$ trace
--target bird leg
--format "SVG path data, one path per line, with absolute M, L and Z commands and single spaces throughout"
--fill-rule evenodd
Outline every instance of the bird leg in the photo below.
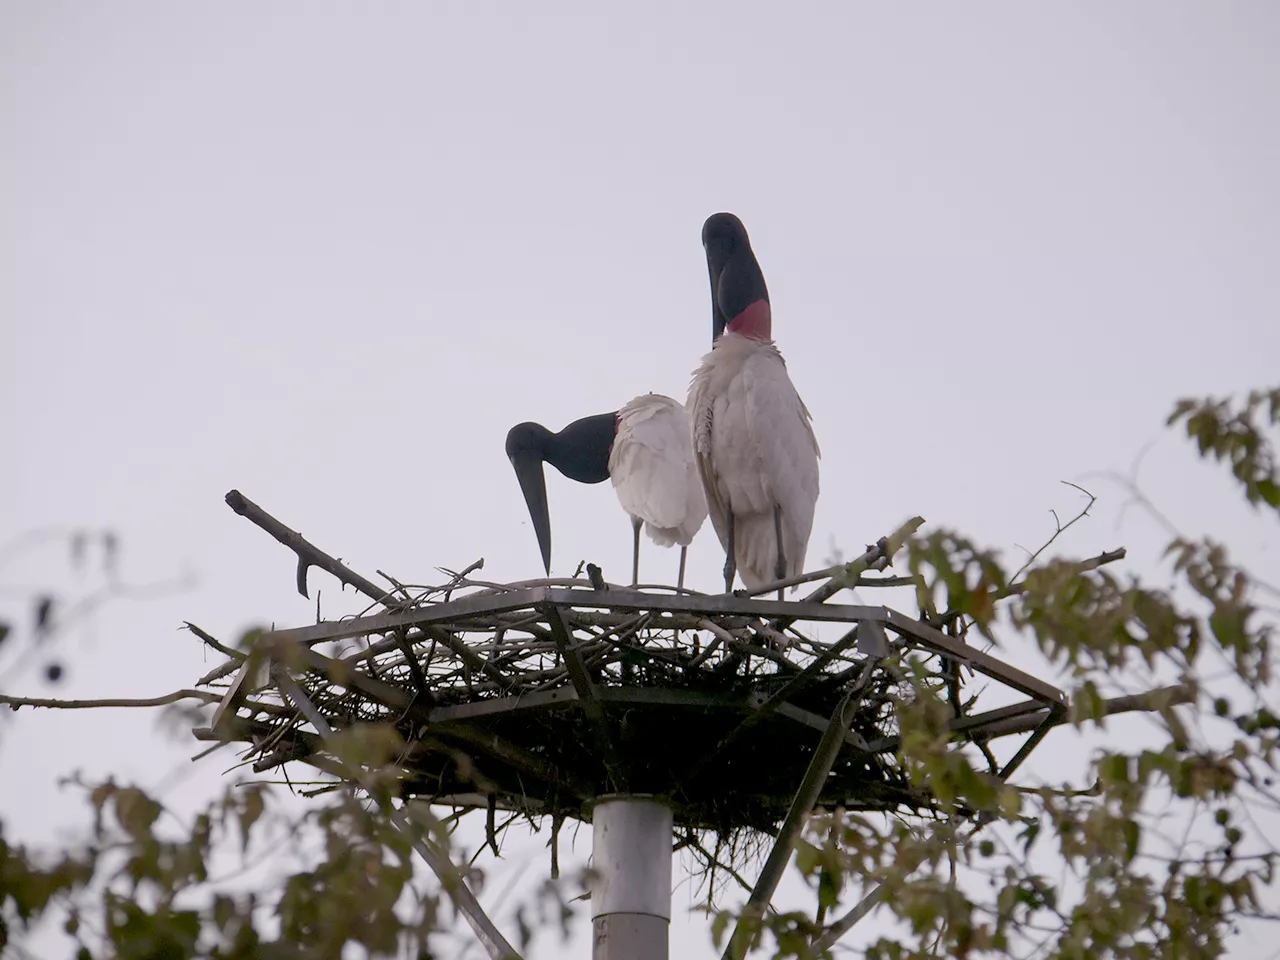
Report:
M 686 565 L 687 550 L 687 546 L 681 546 L 677 588 L 682 591 L 684 581 Z
M 782 513 L 780 504 L 775 504 L 774 512 L 776 543 L 776 555 L 775 576 L 778 581 L 786 578 L 787 564 L 783 545 L 782 522 Z M 778 598 L 781 602 L 784 598 L 784 588 L 778 588 Z
M 726 560 L 724 568 L 725 584 L 725 594 L 731 593 L 736 569 L 735 544 L 735 530 L 736 522 L 732 509 L 728 513 L 728 531 L 726 547 Z
M 633 531 L 634 535 L 633 554 L 633 572 L 632 587 L 638 586 L 638 569 L 640 549 L 640 540 L 641 528 L 643 521 L 640 517 L 633 517 Z

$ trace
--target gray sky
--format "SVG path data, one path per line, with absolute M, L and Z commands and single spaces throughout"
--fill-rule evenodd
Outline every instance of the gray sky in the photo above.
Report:
M 589 4 L 255 4 L 3 2 L 0 22 L 0 438 L 11 455 L 0 479 L 0 543 L 45 524 L 111 526 L 121 533 L 124 577 L 136 584 L 195 574 L 198 586 L 178 596 L 110 607 L 68 639 L 65 696 L 151 695 L 189 684 L 209 667 L 198 641 L 173 629 L 186 618 L 227 639 L 254 623 L 307 623 L 315 608 L 293 592 L 290 556 L 221 503 L 233 486 L 358 569 L 418 580 L 484 556 L 486 577 L 513 581 L 540 573 L 537 546 L 502 446 L 508 426 L 529 418 L 556 428 L 650 390 L 680 397 L 711 333 L 700 223 L 718 209 L 743 217 L 769 283 L 776 336 L 823 446 L 822 487 L 808 565 L 821 564 L 833 542 L 852 552 L 915 513 L 1009 550 L 1039 544 L 1077 497 L 1057 482 L 1130 465 L 1179 395 L 1239 390 L 1273 381 L 1280 366 L 1280 116 L 1280 9 L 1269 3 L 875 5 L 642 4 L 620 12 Z M 47 840 L 77 821 L 79 802 L 52 782 L 71 768 L 158 783 L 196 751 L 190 740 L 160 734 L 151 715 L 110 713 L 12 717 L 0 741 L 0 814 L 16 837 Z M 1274 531 L 1234 504 L 1217 477 L 1164 436 L 1143 462 L 1142 487 L 1189 534 L 1214 529 L 1260 570 L 1277 568 Z M 589 558 L 625 580 L 631 532 L 608 485 L 584 487 L 549 477 L 558 574 Z M 1127 543 L 1133 573 L 1153 571 L 1164 536 L 1109 483 L 1092 477 L 1098 516 L 1063 545 L 1081 554 Z M 52 584 L 71 597 L 95 585 L 68 573 L 64 551 L 51 545 L 0 568 L 0 615 L 25 612 L 21 588 Z M 690 549 L 690 584 L 712 590 L 723 558 L 708 524 Z M 188 805 L 221 780 L 222 758 L 201 764 L 166 795 Z M 678 956 L 712 954 L 676 894 Z M 655 579 L 674 580 L 678 554 L 646 544 L 641 565 Z M 323 574 L 311 574 L 332 615 L 354 607 Z M 43 692 L 34 669 L 5 687 Z M 1006 649 L 1007 660 L 1036 667 L 1026 651 Z

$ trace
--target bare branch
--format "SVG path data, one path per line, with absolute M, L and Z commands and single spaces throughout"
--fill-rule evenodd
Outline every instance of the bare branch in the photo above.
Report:
M 246 655 L 244 652 L 235 650 L 221 643 L 211 635 L 199 627 L 188 621 L 184 621 L 184 627 L 198 637 L 214 650 L 226 656 L 238 661 L 245 659 Z
M 118 699 L 67 700 L 38 698 L 29 698 L 0 695 L 0 704 L 7 705 L 16 711 L 20 707 L 68 709 L 126 708 L 163 706 L 192 698 L 207 703 L 218 703 L 223 696 L 214 692 L 191 689 L 184 689 L 159 697 L 135 699 Z
M 1088 503 L 1071 519 L 1064 525 L 1054 510 L 1050 511 L 1055 520 L 1056 529 L 1052 536 L 1033 553 L 1027 560 L 1009 579 L 1010 584 L 1017 581 L 1018 577 L 1027 571 L 1044 552 L 1050 546 L 1064 533 L 1087 515 L 1098 499 L 1091 492 L 1079 485 L 1068 481 L 1059 481 L 1075 489 L 1085 495 L 1088 499 Z
M 236 490 L 226 493 L 225 502 L 238 514 L 244 516 L 294 552 L 298 558 L 297 587 L 300 594 L 307 598 L 306 575 L 308 567 L 313 565 L 325 570 L 341 581 L 385 606 L 395 606 L 394 591 L 384 590 L 366 578 L 355 572 L 335 558 L 320 550 L 295 531 L 287 527 Z

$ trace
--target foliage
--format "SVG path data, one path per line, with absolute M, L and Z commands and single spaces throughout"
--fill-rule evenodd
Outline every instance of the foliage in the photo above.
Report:
M 432 956 L 429 941 L 440 925 L 440 892 L 415 881 L 414 836 L 447 850 L 448 835 L 422 804 L 405 807 L 414 834 L 395 828 L 379 808 L 346 788 L 327 793 L 300 815 L 277 802 L 271 786 L 260 782 L 233 787 L 186 824 L 178 822 L 155 798 L 134 786 L 76 784 L 85 791 L 95 817 L 90 841 L 43 864 L 36 853 L 0 840 L 0 923 L 6 924 L 11 938 L 45 914 L 65 917 L 65 930 L 77 944 L 79 957 L 165 958 L 209 957 L 218 959 L 337 957 L 346 945 L 362 945 L 368 956 Z M 358 753 L 390 782 L 394 769 L 389 756 L 403 745 L 388 742 L 389 727 L 336 735 L 338 752 Z M 236 850 L 240 862 L 220 876 L 215 868 Z M 6 926 L 0 926 L 0 948 L 6 941 Z
M 1182 400 L 1175 407 L 1168 420 L 1169 424 L 1184 423 L 1187 435 L 1195 440 L 1201 456 L 1229 462 L 1233 475 L 1242 486 L 1247 501 L 1256 506 L 1262 504 L 1280 511 L 1280 474 L 1277 470 L 1275 450 L 1264 433 L 1264 427 L 1280 425 L 1280 387 L 1272 390 L 1251 392 L 1237 411 L 1228 399 Z M 1262 424 L 1257 421 L 1266 407 L 1266 417 Z
M 1280 920 L 1275 885 L 1280 717 L 1272 654 L 1280 591 L 1239 566 L 1220 542 L 1173 536 L 1166 555 L 1176 585 L 1164 590 L 1080 560 L 1035 557 L 1013 570 L 994 552 L 953 531 L 935 530 L 910 541 L 907 560 L 923 619 L 975 643 L 1033 643 L 1070 695 L 1069 725 L 1106 730 L 1106 697 L 1154 688 L 1148 735 L 1139 742 L 1099 741 L 1083 785 L 1002 781 L 989 751 L 955 746 L 950 726 L 961 703 L 908 653 L 891 661 L 913 684 L 896 707 L 901 730 L 899 753 L 905 768 L 938 799 L 944 818 L 922 829 L 906 821 L 838 812 L 811 819 L 796 862 L 818 897 L 817 913 L 773 913 L 758 922 L 757 939 L 779 958 L 827 956 L 854 913 L 830 917 L 874 889 L 890 923 L 861 950 L 875 960 L 930 957 L 1109 958 L 1214 958 L 1227 952 L 1230 935 L 1252 920 Z M 417 879 L 413 841 L 447 850 L 449 834 L 421 805 L 404 805 L 409 831 L 389 823 L 400 743 L 388 728 L 355 728 L 333 745 L 332 756 L 361 770 L 362 791 L 333 788 L 296 815 L 263 783 L 234 787 L 185 825 L 136 786 L 81 784 L 96 816 L 90 840 L 47 859 L 0 838 L 0 949 L 44 917 L 61 916 L 82 957 L 328 957 L 355 943 L 371 956 L 430 956 L 440 933 L 443 889 Z M 1168 422 L 1183 427 L 1201 456 L 1227 464 L 1245 499 L 1270 524 L 1280 515 L 1280 489 L 1272 431 L 1280 420 L 1280 390 L 1250 394 L 1242 403 L 1216 399 L 1179 402 Z M 723 910 L 713 918 L 712 935 L 723 943 L 737 915 Z M 549 921 L 521 918 L 523 934 Z M 237 869 L 218 873 L 228 855 L 239 857 Z
M 936 623 L 959 621 L 993 644 L 998 632 L 1011 631 L 1033 643 L 1058 672 L 1071 696 L 1070 724 L 1105 728 L 1104 696 L 1175 683 L 1194 703 L 1176 708 L 1173 694 L 1154 698 L 1150 743 L 1105 742 L 1091 757 L 1092 786 L 1074 791 L 1064 783 L 1019 787 L 999 781 L 977 750 L 954 748 L 947 726 L 954 714 L 942 691 L 920 679 L 897 707 L 902 728 L 901 755 L 918 783 L 926 783 L 951 814 L 944 823 L 920 831 L 905 823 L 839 813 L 812 819 L 797 862 L 819 896 L 819 919 L 852 889 L 861 896 L 881 884 L 878 896 L 895 920 L 892 933 L 863 946 L 868 958 L 967 957 L 1103 958 L 1216 957 L 1226 954 L 1228 937 L 1252 919 L 1280 920 L 1275 881 L 1280 795 L 1274 790 L 1280 714 L 1271 653 L 1280 591 L 1236 565 L 1220 542 L 1174 537 L 1166 553 L 1178 586 L 1164 591 L 1080 561 L 1054 558 L 1017 572 L 1007 571 L 995 554 L 950 531 L 933 531 L 908 545 L 922 616 Z M 1182 425 L 1202 456 L 1228 464 L 1247 501 L 1273 521 L 1280 512 L 1275 446 L 1267 431 L 1280 423 L 1279 389 L 1249 394 L 1242 404 L 1216 399 L 1179 401 L 1168 423 Z M 790 913 L 765 919 L 757 943 L 771 936 L 775 957 L 826 957 L 843 924 L 833 932 L 814 919 Z M 734 915 L 722 912 L 716 926 L 723 937 Z

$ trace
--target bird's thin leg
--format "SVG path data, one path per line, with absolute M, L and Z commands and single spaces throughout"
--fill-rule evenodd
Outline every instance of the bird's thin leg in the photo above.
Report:
M 641 528 L 643 521 L 638 517 L 633 517 L 633 524 L 634 541 L 633 548 L 633 572 L 632 587 L 637 586 L 639 581 L 638 574 L 638 569 L 640 549 L 640 540 Z
M 725 584 L 725 594 L 731 593 L 736 569 L 735 546 L 735 529 L 736 523 L 733 511 L 728 511 L 728 531 L 726 547 L 726 559 L 724 568 Z
M 781 505 L 775 504 L 774 512 L 776 543 L 777 550 L 775 571 L 776 579 L 780 580 L 785 579 L 787 567 L 783 544 Z M 778 598 L 781 602 L 784 598 L 784 588 L 778 588 Z
M 682 590 L 684 581 L 686 565 L 687 550 L 687 546 L 681 546 L 680 555 L 680 560 L 678 578 L 678 589 Z

